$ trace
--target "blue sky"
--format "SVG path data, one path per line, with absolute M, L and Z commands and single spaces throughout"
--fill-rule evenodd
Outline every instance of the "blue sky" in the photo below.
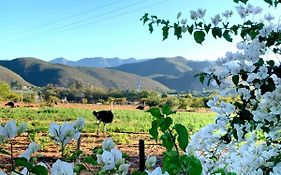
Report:
M 228 9 L 233 9 L 236 4 L 231 0 L 122 0 L 30 0 L 0 0 L 0 59 L 11 59 L 28 56 L 39 58 L 47 61 L 59 57 L 63 57 L 67 59 L 74 60 L 89 57 L 114 57 L 127 58 L 131 57 L 140 58 L 146 58 L 183 56 L 188 59 L 199 60 L 213 59 L 223 56 L 226 51 L 235 50 L 235 43 L 229 43 L 223 40 L 215 40 L 208 37 L 206 41 L 203 45 L 197 45 L 190 35 L 185 35 L 184 39 L 177 40 L 171 35 L 167 41 L 162 41 L 162 37 L 160 27 L 150 35 L 147 26 L 143 26 L 141 21 L 139 20 L 144 13 L 155 14 L 160 17 L 166 19 L 176 20 L 176 15 L 180 10 L 184 16 L 189 17 L 189 11 L 199 8 L 207 9 L 206 21 L 219 12 L 223 12 Z M 267 13 L 267 5 L 261 0 L 249 1 L 254 2 L 264 8 L 264 13 Z M 273 14 L 278 14 L 281 10 L 277 9 L 271 8 Z M 238 17 L 234 15 L 233 19 L 238 22 Z

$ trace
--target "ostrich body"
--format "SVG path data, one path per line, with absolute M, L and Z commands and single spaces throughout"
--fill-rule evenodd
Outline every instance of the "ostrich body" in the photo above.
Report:
M 144 106 L 142 105 L 140 105 L 136 107 L 136 109 L 143 110 L 144 110 Z
M 104 133 L 106 130 L 106 124 L 114 122 L 113 121 L 114 116 L 112 111 L 113 105 L 113 101 L 111 101 L 111 110 L 105 110 L 97 111 L 93 111 L 93 114 L 99 122 L 98 123 L 98 128 L 97 133 L 99 133 L 99 126 L 101 122 L 104 124 Z
M 103 110 L 101 111 L 97 111 L 99 112 L 93 111 L 93 115 L 95 116 L 97 120 L 99 120 L 97 133 L 99 133 L 99 126 L 101 122 L 104 124 L 104 131 L 106 131 L 106 124 L 111 123 L 112 123 L 114 115 L 113 114 L 111 110 Z
M 6 102 L 5 106 L 9 106 L 13 108 L 16 108 L 17 107 L 15 103 L 11 101 L 7 103 Z

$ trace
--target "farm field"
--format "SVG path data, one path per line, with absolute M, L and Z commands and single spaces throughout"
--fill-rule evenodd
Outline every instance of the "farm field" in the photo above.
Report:
M 41 145 L 41 149 L 38 153 L 43 156 L 45 160 L 51 161 L 55 158 L 59 158 L 59 148 L 48 136 L 48 129 L 52 121 L 60 123 L 65 122 L 71 122 L 75 120 L 79 117 L 85 117 L 86 124 L 82 134 L 82 141 L 81 150 L 90 155 L 92 148 L 100 146 L 103 140 L 108 137 L 112 137 L 114 140 L 118 148 L 129 156 L 129 161 L 134 164 L 137 164 L 138 158 L 138 142 L 141 138 L 145 140 L 146 155 L 161 155 L 164 150 L 160 145 L 155 143 L 149 136 L 148 131 L 151 126 L 152 116 L 147 112 L 135 109 L 135 106 L 114 106 L 114 118 L 113 123 L 108 124 L 105 134 L 103 131 L 103 125 L 101 124 L 99 136 L 97 133 L 97 121 L 92 113 L 94 108 L 96 110 L 108 109 L 111 107 L 103 105 L 63 104 L 59 104 L 58 106 L 50 107 L 25 107 L 13 108 L 5 107 L 2 105 L 0 109 L 0 124 L 12 119 L 18 122 L 26 122 L 28 126 L 27 131 L 24 135 L 16 138 L 16 155 L 21 154 L 26 148 L 29 142 L 33 140 Z M 214 118 L 214 113 L 208 112 L 178 112 L 172 116 L 175 123 L 180 123 L 186 126 L 191 133 L 196 131 L 207 124 L 213 122 Z M 73 141 L 69 148 L 75 148 L 75 144 Z M 0 160 L 6 160 L 4 159 L 0 158 Z M 0 162 L 0 164 L 5 162 Z

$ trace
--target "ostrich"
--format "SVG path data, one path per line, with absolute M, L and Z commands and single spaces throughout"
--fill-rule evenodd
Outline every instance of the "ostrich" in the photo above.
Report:
M 142 105 L 140 105 L 136 107 L 136 109 L 143 110 L 144 110 L 144 106 Z
M 5 106 L 10 106 L 12 108 L 16 108 L 18 106 L 13 102 L 11 101 L 7 103 L 6 102 Z
M 113 105 L 113 100 L 111 100 L 111 105 L 110 103 L 111 109 L 112 110 L 103 110 L 96 112 L 98 111 L 93 111 L 93 115 L 95 116 L 97 120 L 99 120 L 97 133 L 99 133 L 99 126 L 102 121 L 104 124 L 104 131 L 106 131 L 106 124 L 108 123 L 112 123 L 114 116 L 112 111 Z
M 136 109 L 143 110 L 144 110 L 145 106 L 145 101 L 142 102 L 144 103 L 136 107 Z

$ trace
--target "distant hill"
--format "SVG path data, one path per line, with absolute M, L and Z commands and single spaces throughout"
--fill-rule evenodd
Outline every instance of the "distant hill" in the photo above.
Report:
M 197 73 L 202 72 L 204 68 L 206 68 L 212 62 L 206 61 L 196 61 L 188 60 L 182 57 L 175 57 L 169 58 L 163 57 L 161 58 L 157 58 L 138 63 L 127 64 L 112 68 L 113 69 L 122 71 L 134 74 L 151 78 L 163 84 L 169 88 L 179 91 L 183 91 L 200 90 L 207 87 L 200 83 L 197 77 L 194 77 Z
M 0 81 L 7 82 L 5 83 L 11 84 L 11 82 L 16 81 L 21 85 L 24 86 L 32 86 L 31 84 L 26 81 L 21 77 L 17 74 L 10 70 L 2 66 L 0 66 Z
M 117 58 L 119 57 L 112 58 L 95 57 L 91 58 L 84 58 L 77 61 L 72 61 L 62 58 L 57 58 L 48 62 L 53 63 L 66 65 L 73 66 L 86 67 L 90 67 L 103 68 L 121 66 L 119 65 L 134 63 L 145 61 L 145 60 L 133 58 L 123 59 Z
M 139 83 L 143 89 L 157 90 L 162 91 L 167 91 L 168 88 L 156 81 L 150 79 L 127 73 L 116 70 L 110 70 L 102 68 L 93 68 L 73 67 L 59 64 L 55 64 L 47 62 L 34 58 L 27 57 L 25 58 L 19 58 L 9 61 L 0 61 L 0 65 L 1 65 L 11 70 L 16 73 L 22 77 L 27 81 L 37 86 L 45 86 L 48 84 L 52 84 L 63 87 L 67 87 L 69 85 L 74 82 L 78 82 L 85 86 L 94 86 L 100 88 L 110 89 L 110 88 L 126 90 L 129 89 L 135 89 Z

